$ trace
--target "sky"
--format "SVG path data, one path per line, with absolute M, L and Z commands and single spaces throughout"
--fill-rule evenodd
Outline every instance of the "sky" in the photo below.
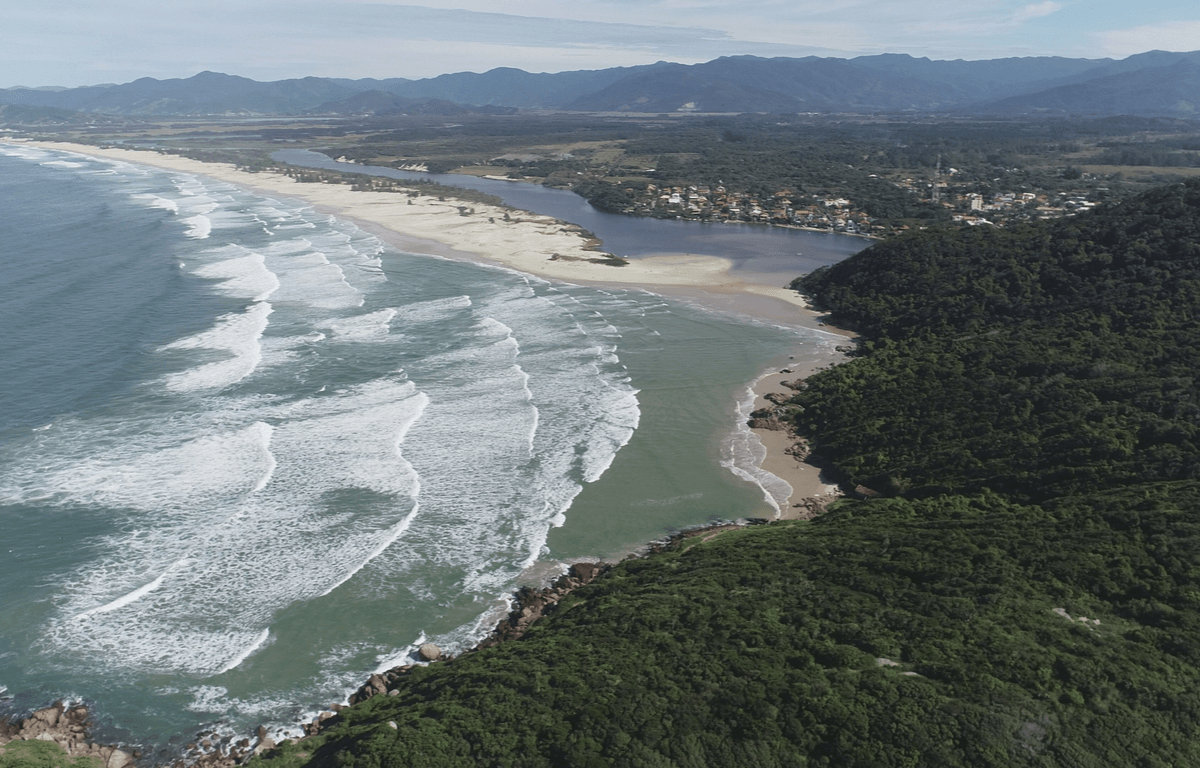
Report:
M 1084 58 L 1120 58 L 1150 50 L 1192 51 L 1200 48 L 1200 3 L 1169 0 L 707 0 L 426 0 L 417 4 L 379 0 L 83 0 L 0 0 L 0 86 L 69 86 L 128 82 L 140 77 L 175 78 L 210 70 L 266 81 L 308 76 L 421 78 L 462 71 L 482 72 L 502 65 L 542 73 L 662 62 L 697 63 L 728 55 L 851 57 L 864 54 L 901 53 L 938 59 L 974 59 L 1050 55 Z

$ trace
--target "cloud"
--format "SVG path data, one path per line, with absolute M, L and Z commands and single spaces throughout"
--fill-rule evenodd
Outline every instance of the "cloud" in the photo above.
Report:
M 1191 48 L 1200 37 L 1196 24 L 1154 24 L 1167 13 L 1145 0 L 1135 9 L 1117 8 L 1084 0 L 991 0 L 983 4 L 949 0 L 757 0 L 748 4 L 724 0 L 523 0 L 520 4 L 483 0 L 216 0 L 178 5 L 166 14 L 154 0 L 57 0 L 52 10 L 36 3 L 16 4 L 0 27 L 0 71 L 14 83 L 79 85 L 88 82 L 130 80 L 141 76 L 186 77 L 206 68 L 265 80 L 312 75 L 351 77 L 428 77 L 447 72 L 510 66 L 540 72 L 652 63 L 661 59 L 691 64 L 729 55 L 788 56 L 843 56 L 891 52 L 938 58 L 989 58 L 1018 55 L 1124 55 L 1152 48 Z M 1131 17 L 1147 25 L 1096 35 L 1098 30 L 1118 28 Z
M 1012 18 L 1013 23 L 1020 24 L 1035 19 L 1051 15 L 1061 10 L 1063 6 L 1059 3 L 1051 0 L 1046 0 L 1045 2 L 1033 3 L 1025 6 L 1017 11 Z
M 1187 52 L 1200 49 L 1200 20 L 1164 22 L 1102 32 L 1094 36 L 1106 55 L 1117 57 L 1121 57 L 1152 50 L 1161 50 Z

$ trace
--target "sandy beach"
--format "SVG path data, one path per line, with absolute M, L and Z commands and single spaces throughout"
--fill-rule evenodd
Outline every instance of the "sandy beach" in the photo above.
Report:
M 744 280 L 730 274 L 731 262 L 721 258 L 692 254 L 667 254 L 635 259 L 623 266 L 602 263 L 604 255 L 589 249 L 589 242 L 578 231 L 551 217 L 478 203 L 464 203 L 422 195 L 414 197 L 390 192 L 357 191 L 347 185 L 299 182 L 281 173 L 241 171 L 231 164 L 207 163 L 159 152 L 53 142 L 14 142 L 205 176 L 265 194 L 299 199 L 315 206 L 317 210 L 352 221 L 400 250 L 503 266 L 549 279 L 588 285 L 636 287 L 692 301 L 727 312 L 785 324 L 815 328 L 822 324 L 800 295 L 787 288 Z M 800 499 L 825 497 L 837 489 L 821 481 L 819 470 L 786 452 L 797 440 L 785 431 L 755 429 L 768 452 L 762 468 L 789 482 L 794 492 L 781 511 L 781 517 L 801 517 L 805 510 L 794 505 Z M 768 373 L 754 385 L 756 410 L 770 404 L 763 397 L 770 392 L 788 392 L 779 382 L 808 376 L 812 371 L 791 368 L 789 373 Z M 823 331 L 842 333 L 826 326 Z

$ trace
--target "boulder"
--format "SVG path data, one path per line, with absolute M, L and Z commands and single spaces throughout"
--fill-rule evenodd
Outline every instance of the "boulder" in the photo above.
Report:
M 569 569 L 569 576 L 582 582 L 587 583 L 594 579 L 601 569 L 601 564 L 594 562 L 578 562 L 571 565 Z
M 436 644 L 430 643 L 426 643 L 421 645 L 418 651 L 420 658 L 426 661 L 435 661 L 440 658 L 442 654 L 441 650 Z
M 62 710 L 57 706 L 36 711 L 31 717 L 44 723 L 50 728 L 57 727 Z
M 133 760 L 132 755 L 121 750 L 114 750 L 109 756 L 105 764 L 105 768 L 126 768 L 132 764 Z

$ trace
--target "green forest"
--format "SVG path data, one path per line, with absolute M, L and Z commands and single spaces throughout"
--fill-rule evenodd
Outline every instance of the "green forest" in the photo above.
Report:
M 711 537 L 677 538 L 657 553 L 627 560 L 569 596 L 522 637 L 402 674 L 389 692 L 343 710 L 318 735 L 271 750 L 253 765 L 394 768 L 405 766 L 847 766 L 996 766 L 1200 766 L 1200 460 L 1195 372 L 1200 369 L 1200 182 L 1166 187 L 1068 219 L 1003 229 L 931 229 L 890 240 L 796 282 L 835 322 L 862 335 L 854 359 L 810 377 L 786 410 L 845 488 L 870 488 L 870 498 L 846 498 L 817 520 L 753 526 Z

